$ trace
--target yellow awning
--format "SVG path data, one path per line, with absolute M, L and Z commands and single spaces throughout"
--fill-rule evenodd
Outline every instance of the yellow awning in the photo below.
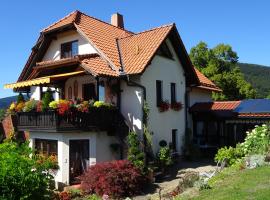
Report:
M 38 78 L 30 80 L 14 83 L 9 84 L 5 84 L 4 87 L 6 89 L 10 89 L 26 87 L 31 86 L 37 85 L 41 85 L 51 83 L 51 81 L 56 80 L 57 80 L 68 77 L 85 73 L 84 71 L 78 71 L 74 72 L 68 73 L 54 75 Z

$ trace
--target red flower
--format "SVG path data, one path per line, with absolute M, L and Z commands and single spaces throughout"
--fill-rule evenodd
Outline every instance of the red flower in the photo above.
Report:
M 38 101 L 37 104 L 36 111 L 38 112 L 42 112 L 42 101 Z
M 169 101 L 162 101 L 159 106 L 159 110 L 160 112 L 164 112 L 168 110 L 170 106 L 171 105 L 167 102 Z
M 69 111 L 70 105 L 68 101 L 63 101 L 59 103 L 58 107 L 58 111 L 59 115 L 64 115 Z
M 180 102 L 173 102 L 175 103 L 171 103 L 171 109 L 177 111 L 181 110 L 183 106 L 184 105 Z

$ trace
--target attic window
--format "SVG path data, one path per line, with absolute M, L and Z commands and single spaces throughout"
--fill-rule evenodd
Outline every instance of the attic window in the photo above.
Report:
M 61 58 L 66 58 L 75 57 L 73 56 L 78 55 L 78 42 L 77 40 L 75 41 L 69 42 L 61 44 Z
M 171 59 L 173 59 L 172 53 L 171 53 L 169 48 L 167 44 L 165 43 L 167 42 L 163 42 L 157 51 L 157 55 L 165 57 Z

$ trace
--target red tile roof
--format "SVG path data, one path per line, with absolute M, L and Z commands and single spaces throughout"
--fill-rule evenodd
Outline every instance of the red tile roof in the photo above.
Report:
M 166 38 L 169 33 L 172 29 L 174 25 L 170 24 L 165 26 L 160 27 L 150 30 L 146 31 L 127 37 L 120 39 L 119 38 L 119 43 L 123 60 L 124 69 L 127 74 L 138 74 L 142 72 L 149 62 L 161 44 Z
M 111 66 L 108 68 L 101 64 L 100 69 L 97 67 L 92 67 L 96 74 L 103 74 L 115 76 L 118 74 L 122 63 L 126 74 L 137 74 L 142 73 L 151 60 L 156 51 L 161 44 L 171 32 L 178 33 L 174 24 L 163 26 L 150 30 L 135 34 L 131 32 L 102 21 L 93 17 L 91 17 L 79 11 L 75 11 L 46 28 L 42 32 L 46 38 L 46 33 L 54 31 L 63 26 L 71 25 L 91 43 L 97 50 L 100 57 L 98 60 L 103 59 Z M 204 76 L 194 72 L 190 63 L 188 56 L 184 56 L 180 59 L 188 59 L 184 67 L 188 69 L 189 77 L 198 77 L 199 83 L 200 81 L 199 87 L 216 91 L 221 90 Z M 19 79 L 21 81 L 27 78 L 28 72 L 34 64 L 32 62 L 35 52 L 32 53 Z M 179 52 L 185 51 L 184 47 L 180 45 L 178 48 L 184 48 Z M 178 34 L 178 39 L 177 41 L 181 40 Z M 38 41 L 42 40 L 42 36 Z
M 210 90 L 218 92 L 219 92 L 223 91 L 218 87 L 209 79 L 196 68 L 194 67 L 195 72 L 198 78 L 200 84 L 198 84 L 200 85 L 196 87 L 200 88 Z
M 240 113 L 239 112 L 238 117 L 243 118 L 266 118 L 270 117 L 270 113 Z
M 80 12 L 76 10 L 76 11 L 73 12 L 69 14 L 63 18 L 52 24 L 46 28 L 42 30 L 42 32 L 46 32 L 51 31 L 58 28 L 66 25 L 70 25 L 74 23 L 75 22 L 77 17 L 79 13 Z
M 200 112 L 217 111 L 232 111 L 242 102 L 240 101 L 216 101 L 214 102 L 207 102 L 197 103 L 192 106 L 190 110 L 192 112 Z

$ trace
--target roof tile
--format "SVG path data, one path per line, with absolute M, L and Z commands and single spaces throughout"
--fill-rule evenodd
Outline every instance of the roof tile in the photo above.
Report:
M 216 111 L 232 111 L 242 102 L 240 101 L 216 101 L 214 102 L 207 102 L 197 103 L 192 106 L 190 110 L 192 112 L 199 112 Z
M 199 87 L 200 88 L 216 91 L 217 91 L 221 92 L 222 90 L 218 87 L 209 79 L 203 74 L 195 67 L 194 68 L 195 72 L 198 78 L 200 84 Z M 204 87 L 201 87 L 202 86 Z
M 120 39 L 119 38 L 119 43 L 125 71 L 128 74 L 137 74 L 143 72 L 143 71 L 145 67 L 151 59 L 160 45 L 164 40 L 172 28 L 174 26 L 171 24 L 169 25 L 168 25 L 143 32 L 127 37 Z

